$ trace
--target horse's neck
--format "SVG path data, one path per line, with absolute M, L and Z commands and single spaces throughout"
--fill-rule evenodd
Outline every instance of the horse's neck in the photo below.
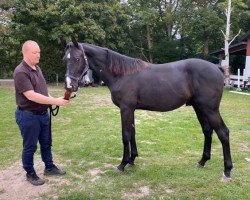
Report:
M 97 66 L 96 65 L 93 69 L 104 83 L 109 86 L 110 85 L 114 82 L 116 78 L 111 74 L 107 66 L 101 66 L 103 67 Z

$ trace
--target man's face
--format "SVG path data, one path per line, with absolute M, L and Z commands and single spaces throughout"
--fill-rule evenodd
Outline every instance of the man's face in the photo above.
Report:
M 29 64 L 34 65 L 38 64 L 40 59 L 40 49 L 38 45 L 39 44 L 33 43 L 29 44 L 28 44 L 27 48 L 24 54 L 25 58 L 29 61 Z

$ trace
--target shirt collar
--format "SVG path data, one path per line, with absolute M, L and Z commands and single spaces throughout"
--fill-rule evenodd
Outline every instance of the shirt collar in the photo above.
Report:
M 36 66 L 35 64 L 36 70 L 32 69 L 34 68 L 31 68 L 23 59 L 22 64 L 30 71 L 34 71 L 38 70 L 37 64 Z

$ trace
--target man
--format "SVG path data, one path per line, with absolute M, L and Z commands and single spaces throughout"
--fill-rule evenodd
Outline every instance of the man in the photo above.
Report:
M 45 165 L 44 175 L 63 175 L 67 173 L 58 168 L 53 162 L 51 148 L 52 141 L 51 139 L 50 118 L 47 110 L 50 104 L 51 105 L 65 106 L 69 104 L 69 101 L 62 98 L 55 98 L 49 95 L 46 83 L 41 70 L 38 65 L 40 58 L 40 49 L 38 44 L 34 41 L 28 40 L 23 44 L 22 48 L 23 60 L 16 68 L 14 72 L 14 78 L 17 108 L 15 113 L 16 121 L 20 129 L 23 140 L 23 144 L 22 159 L 23 167 L 26 172 L 26 177 L 29 182 L 34 185 L 41 185 L 45 183 L 45 181 L 38 177 L 33 165 L 34 157 L 37 147 L 37 143 L 39 140 L 42 159 Z

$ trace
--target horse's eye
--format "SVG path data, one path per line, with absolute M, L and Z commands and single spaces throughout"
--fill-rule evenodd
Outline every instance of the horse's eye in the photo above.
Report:
M 76 58 L 77 62 L 79 62 L 81 60 L 78 58 Z

